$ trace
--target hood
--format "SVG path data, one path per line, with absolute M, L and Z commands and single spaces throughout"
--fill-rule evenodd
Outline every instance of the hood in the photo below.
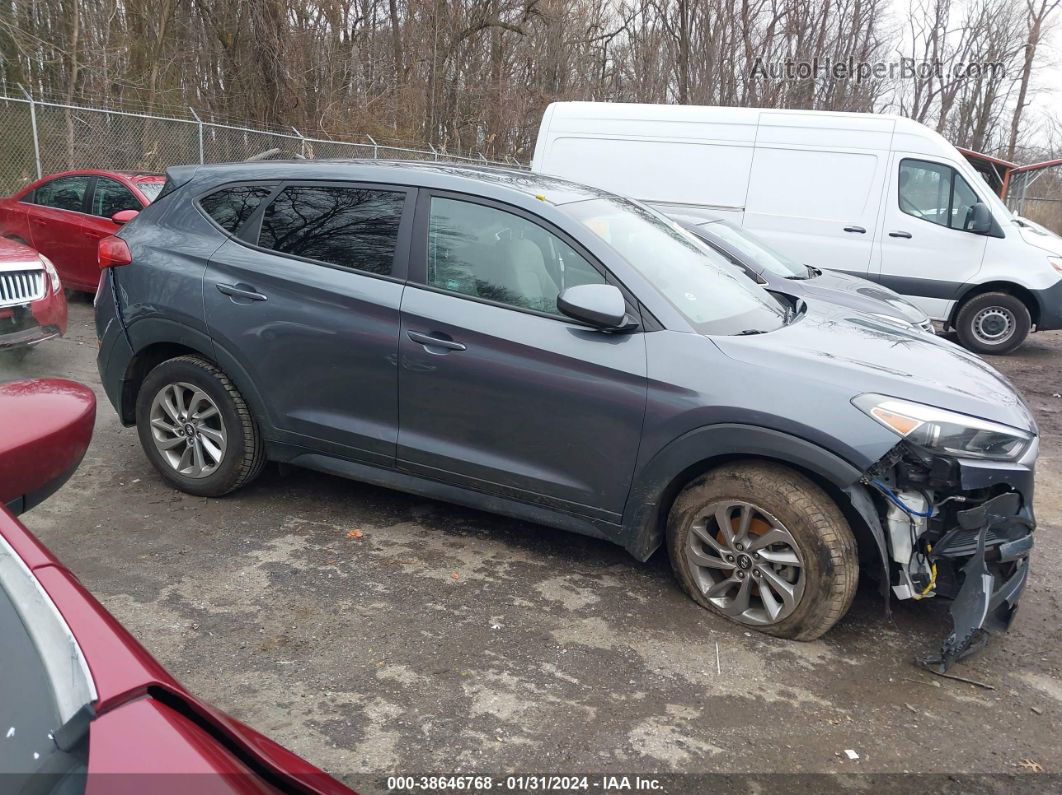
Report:
M 839 304 L 862 313 L 887 315 L 915 325 L 923 324 L 929 319 L 926 313 L 891 289 L 866 279 L 834 271 L 823 270 L 820 276 L 799 281 L 806 295 Z
M 852 397 L 869 392 L 910 400 L 994 421 L 1024 430 L 1036 430 L 1035 422 L 1024 400 L 1008 380 L 979 357 L 946 340 L 913 330 L 907 331 L 871 315 L 858 313 L 824 301 L 808 298 L 806 312 L 789 325 L 769 333 L 738 337 L 712 337 L 713 342 L 729 357 L 770 371 L 777 377 L 789 373 L 802 381 L 815 380 L 831 384 L 833 390 L 850 391 Z
M 1062 256 L 1062 237 L 1048 231 L 1039 229 L 1031 226 L 1018 226 L 1019 233 L 1023 240 L 1030 245 L 1043 250 L 1055 256 Z

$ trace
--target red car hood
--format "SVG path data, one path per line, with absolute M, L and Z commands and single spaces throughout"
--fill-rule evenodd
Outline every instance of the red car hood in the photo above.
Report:
M 0 507 L 0 532 L 37 578 L 71 630 L 87 662 L 98 696 L 94 706 L 100 728 L 127 723 L 126 719 L 102 722 L 105 716 L 121 712 L 148 699 L 166 707 L 165 715 L 179 715 L 184 722 L 196 725 L 215 744 L 259 776 L 260 781 L 243 780 L 230 791 L 270 791 L 271 785 L 283 791 L 314 793 L 322 795 L 352 795 L 352 790 L 270 739 L 192 695 L 82 586 L 75 576 L 17 519 Z M 121 755 L 100 761 L 94 755 L 108 747 L 107 742 L 91 744 L 90 773 L 101 764 L 106 772 L 143 772 L 139 765 L 158 751 L 149 746 L 156 732 L 126 733 L 120 743 L 109 743 Z M 137 750 L 137 742 L 145 743 L 145 748 Z M 217 753 L 218 748 L 200 750 Z

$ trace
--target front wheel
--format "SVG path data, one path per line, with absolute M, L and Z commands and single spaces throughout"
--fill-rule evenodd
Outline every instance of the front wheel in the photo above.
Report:
M 999 355 L 1009 353 L 1018 347 L 1028 335 L 1032 326 L 1029 310 L 1023 302 L 1012 294 L 1000 292 L 991 292 L 975 296 L 963 304 L 956 318 L 955 328 L 960 342 L 965 348 L 980 354 Z
M 675 575 L 696 603 L 731 620 L 773 635 L 806 641 L 820 637 L 848 611 L 858 583 L 858 555 L 851 529 L 833 500 L 814 483 L 789 468 L 774 463 L 747 462 L 722 467 L 693 480 L 677 498 L 671 510 L 667 528 L 669 553 Z
M 242 396 L 224 373 L 210 362 L 196 356 L 183 356 L 163 362 L 150 371 L 139 390 L 136 406 L 136 423 L 141 444 L 148 458 L 163 477 L 178 489 L 199 496 L 220 496 L 247 484 L 259 474 L 265 463 L 264 447 L 258 429 Z

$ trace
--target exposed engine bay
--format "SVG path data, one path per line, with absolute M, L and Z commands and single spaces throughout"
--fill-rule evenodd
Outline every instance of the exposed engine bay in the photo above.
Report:
M 1006 470 L 1007 465 L 983 466 L 932 453 L 903 441 L 866 472 L 862 482 L 871 496 L 884 542 L 888 587 L 893 598 L 919 600 L 940 597 L 952 600 L 950 613 L 954 625 L 938 653 L 918 660 L 941 673 L 957 660 L 981 648 L 989 634 L 1007 631 L 1026 581 L 1034 527 L 1031 470 L 1026 484 L 1022 469 Z

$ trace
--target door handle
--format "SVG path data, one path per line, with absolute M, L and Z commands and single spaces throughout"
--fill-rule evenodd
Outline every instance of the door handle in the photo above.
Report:
M 410 340 L 428 347 L 444 348 L 448 350 L 463 351 L 467 349 L 464 344 L 451 340 L 441 338 L 409 330 L 406 334 Z
M 895 230 L 888 233 L 890 237 L 897 238 L 911 239 L 913 234 L 903 230 Z
M 863 227 L 853 225 L 844 227 L 844 231 L 850 233 L 854 233 L 865 234 L 867 230 Z
M 216 286 L 219 292 L 234 298 L 241 298 L 253 301 L 263 301 L 267 300 L 267 296 L 256 291 L 251 286 L 243 284 L 232 285 L 228 284 L 218 283 Z

